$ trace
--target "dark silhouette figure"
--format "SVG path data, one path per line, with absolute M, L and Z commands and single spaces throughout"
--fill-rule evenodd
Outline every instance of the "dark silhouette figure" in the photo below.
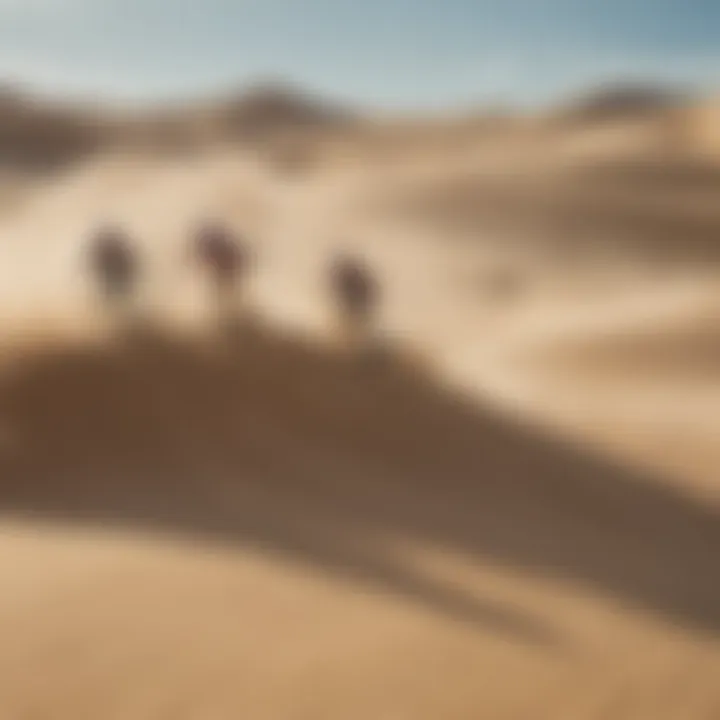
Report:
M 136 286 L 139 267 L 138 259 L 129 236 L 119 227 L 108 225 L 98 230 L 92 240 L 90 250 L 90 262 L 91 270 L 97 282 L 105 304 L 114 308 L 121 304 L 125 303 L 132 298 Z
M 197 232 L 195 249 L 198 260 L 208 273 L 216 295 L 217 309 L 225 317 L 231 310 L 241 285 L 248 271 L 250 260 L 249 252 L 239 238 L 230 230 L 218 223 L 206 222 Z
M 361 259 L 343 253 L 334 259 L 330 271 L 331 290 L 338 313 L 341 332 L 351 339 L 359 339 L 366 336 L 374 320 L 379 299 L 379 285 L 373 272 Z

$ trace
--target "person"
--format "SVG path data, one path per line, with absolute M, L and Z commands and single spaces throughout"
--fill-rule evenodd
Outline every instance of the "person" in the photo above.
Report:
M 249 252 L 233 232 L 217 222 L 204 222 L 197 231 L 195 249 L 198 260 L 208 272 L 215 291 L 218 309 L 222 314 L 229 312 L 239 287 L 247 272 L 249 265 Z
M 330 270 L 331 291 L 338 313 L 342 332 L 354 340 L 367 334 L 374 320 L 379 300 L 379 285 L 371 269 L 359 258 L 344 252 L 339 254 L 333 259 Z
M 138 271 L 138 260 L 129 237 L 120 227 L 108 224 L 97 230 L 91 242 L 90 253 L 90 260 L 91 270 L 99 285 L 105 304 L 116 307 L 130 300 L 134 294 Z

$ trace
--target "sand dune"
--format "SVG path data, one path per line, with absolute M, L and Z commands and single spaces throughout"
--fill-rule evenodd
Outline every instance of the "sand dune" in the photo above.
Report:
M 333 167 L 301 182 L 279 176 L 240 153 L 222 150 L 193 160 L 106 157 L 28 195 L 27 205 L 5 221 L 2 252 L 3 364 L 0 379 L 0 706 L 7 717 L 66 718 L 428 718 L 714 719 L 720 712 L 720 583 L 716 569 L 720 538 L 717 504 L 693 485 L 695 463 L 708 488 L 717 488 L 713 448 L 717 420 L 690 426 L 691 444 L 656 425 L 689 410 L 689 387 L 712 410 L 718 340 L 708 299 L 716 296 L 713 276 L 663 274 L 651 263 L 624 267 L 556 266 L 513 248 L 485 216 L 472 237 L 374 213 L 367 199 L 412 181 L 414 173 L 437 188 L 478 161 L 476 156 L 439 170 L 435 158 L 387 174 L 383 167 Z M 221 340 L 208 338 L 206 299 L 183 258 L 189 225 L 205 212 L 215 212 L 249 234 L 263 262 L 250 293 L 261 318 Z M 156 326 L 115 343 L 101 342 L 79 260 L 85 231 L 103 214 L 117 215 L 133 229 L 149 268 L 142 299 Z M 327 343 L 327 301 L 319 284 L 328 253 L 339 242 L 366 252 L 386 286 L 378 348 L 364 357 L 350 357 Z M 508 301 L 493 302 L 486 288 L 497 259 L 518 261 L 523 291 Z M 605 411 L 623 397 L 644 410 L 621 425 Z M 677 399 L 658 410 L 650 395 L 659 388 Z M 177 319 L 186 313 L 203 333 L 194 335 Z M 558 413 L 567 398 L 574 400 L 572 415 Z
M 32 602 L 2 604 L 0 620 L 13 639 L 30 622 L 38 624 L 21 656 L 44 676 L 41 685 L 8 670 L 0 681 L 15 710 L 65 717 L 126 712 L 128 717 L 160 717 L 188 694 L 187 717 L 249 711 L 256 717 L 365 716 L 476 717 L 478 706 L 488 713 L 531 712 L 534 717 L 556 717 L 559 707 L 577 717 L 594 717 L 621 678 L 605 666 L 619 652 L 626 668 L 652 644 L 665 659 L 661 670 L 683 695 L 683 674 L 693 672 L 692 698 L 711 713 L 717 709 L 712 670 L 718 663 L 706 641 L 720 629 L 720 587 L 715 570 L 720 531 L 715 512 L 652 480 L 586 455 L 515 421 L 475 407 L 390 353 L 353 358 L 266 331 L 248 328 L 214 348 L 143 333 L 115 349 L 60 347 L 26 358 L 7 378 L 1 397 L 5 443 L 0 459 L 0 506 L 16 522 L 53 521 L 91 529 L 134 528 L 139 537 L 160 532 L 165 541 L 84 541 L 31 539 L 7 530 L 1 554 L 19 552 L 23 562 L 3 572 L 21 578 L 55 557 L 72 568 L 42 579 Z M 618 702 L 628 718 L 650 706 L 657 717 L 676 717 L 634 693 Z M 3 646 L 0 664 L 10 669 L 19 640 Z M 627 638 L 623 627 L 641 611 L 645 617 Z M 550 699 L 568 681 L 575 687 L 562 700 Z M 687 643 L 690 650 L 669 658 L 674 643 Z M 699 672 L 700 657 L 713 660 Z

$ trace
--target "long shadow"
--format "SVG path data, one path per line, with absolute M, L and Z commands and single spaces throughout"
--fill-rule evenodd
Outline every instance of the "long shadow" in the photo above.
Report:
M 0 389 L 0 419 L 10 439 L 0 454 L 0 511 L 147 526 L 260 547 L 413 599 L 452 616 L 540 642 L 552 642 L 550 631 L 524 616 L 422 575 L 391 552 L 392 540 L 421 541 L 474 559 L 486 558 L 540 574 L 573 579 L 636 606 L 715 633 L 720 631 L 720 523 L 714 509 L 698 504 L 652 478 L 637 476 L 484 410 L 445 389 L 397 359 L 348 358 L 258 329 L 249 329 L 231 343 L 213 349 L 160 337 L 137 338 L 116 350 L 62 349 L 25 358 Z

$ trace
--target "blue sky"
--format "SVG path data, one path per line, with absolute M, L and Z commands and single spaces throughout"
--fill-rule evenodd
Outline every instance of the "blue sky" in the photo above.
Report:
M 332 96 L 386 109 L 438 109 L 486 102 L 531 104 L 551 101 L 585 86 L 619 78 L 631 80 L 660 79 L 720 89 L 720 0 L 0 0 L 0 78 L 22 80 L 46 92 L 97 96 L 124 101 L 143 101 L 206 94 L 238 86 L 258 77 L 280 76 Z

